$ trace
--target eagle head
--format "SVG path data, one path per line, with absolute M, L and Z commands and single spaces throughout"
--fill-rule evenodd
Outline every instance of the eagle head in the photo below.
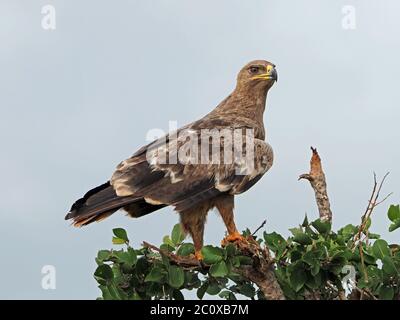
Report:
M 240 87 L 244 87 L 248 88 L 257 87 L 268 90 L 277 80 L 278 78 L 276 67 L 273 63 L 263 60 L 257 60 L 250 62 L 243 67 L 239 73 L 237 79 L 237 85 Z

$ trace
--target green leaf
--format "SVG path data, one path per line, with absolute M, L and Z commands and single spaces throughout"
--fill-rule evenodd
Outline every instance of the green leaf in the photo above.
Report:
M 225 262 L 223 261 L 221 261 L 214 264 L 210 267 L 209 272 L 213 277 L 225 277 L 228 273 L 229 271 Z
M 226 290 L 219 292 L 219 297 L 220 297 L 227 300 L 237 300 L 235 296 L 231 291 Z
M 230 260 L 231 263 L 233 267 L 238 268 L 240 265 L 240 261 L 239 257 L 232 257 Z
M 327 221 L 322 221 L 321 219 L 317 219 L 311 223 L 314 228 L 321 234 L 327 234 L 330 232 L 331 228 L 331 223 Z
M 175 248 L 168 244 L 164 243 L 160 245 L 160 249 L 168 252 L 172 252 L 175 251 Z
M 206 293 L 208 287 L 208 283 L 207 281 L 203 283 L 197 291 L 197 296 L 201 301 L 203 298 L 205 293 Z
M 400 205 L 391 205 L 388 210 L 388 212 L 387 214 L 389 219 L 393 222 L 400 219 Z
M 382 300 L 393 300 L 394 295 L 394 291 L 393 287 L 389 287 L 389 286 L 382 285 L 379 290 L 379 299 Z
M 314 276 L 318 274 L 320 270 L 320 262 L 318 258 L 315 255 L 313 251 L 308 251 L 310 252 L 306 252 L 303 257 L 302 260 L 310 266 L 310 270 L 312 275 Z
M 179 248 L 177 252 L 178 255 L 183 256 L 189 256 L 190 254 L 194 254 L 195 250 L 194 251 L 194 247 L 192 243 L 183 243 Z
M 127 251 L 130 257 L 130 262 L 132 265 L 136 264 L 137 260 L 137 255 L 134 249 L 130 247 L 129 247 Z
M 322 277 L 321 273 L 318 273 L 312 276 L 309 276 L 307 277 L 306 286 L 314 290 L 318 289 L 321 286 L 322 282 Z
M 164 298 L 171 293 L 172 293 L 172 289 L 167 286 L 163 286 L 163 284 L 156 282 L 147 282 L 145 288 L 145 293 L 147 296 L 154 297 L 162 297 Z
M 100 261 L 104 261 L 109 259 L 111 255 L 111 252 L 108 250 L 100 250 L 98 253 L 97 257 Z
M 113 237 L 112 239 L 112 243 L 116 245 L 118 245 L 125 244 L 126 242 L 124 239 L 116 237 Z
M 391 232 L 399 228 L 400 228 L 400 219 L 396 219 L 389 227 L 389 232 Z
M 297 262 L 295 261 L 301 260 L 302 256 L 302 252 L 298 250 L 291 250 L 289 253 L 290 259 L 292 263 Z
M 136 267 L 136 274 L 140 275 L 141 274 L 147 274 L 150 266 L 148 262 L 147 261 L 146 257 L 141 257 L 137 260 Z
M 166 272 L 162 269 L 159 267 L 156 266 L 152 268 L 150 272 L 146 277 L 144 281 L 147 282 L 152 282 L 163 283 Z
M 347 224 L 346 226 L 338 230 L 338 235 L 340 235 L 342 236 L 344 241 L 347 242 L 358 232 L 358 227 L 355 226 L 351 224 Z
M 113 298 L 107 286 L 103 285 L 100 285 L 99 287 L 102 293 L 102 298 L 105 300 L 113 300 Z
M 368 238 L 371 239 L 379 239 L 380 237 L 380 235 L 378 234 L 369 232 L 368 234 Z
M 399 272 L 396 266 L 391 257 L 387 256 L 384 256 L 382 260 L 383 264 L 382 268 L 383 272 L 390 276 L 399 276 Z
M 364 259 L 365 263 L 370 264 L 375 264 L 377 259 L 376 257 L 364 252 Z
M 342 272 L 343 268 L 347 263 L 347 260 L 345 256 L 346 255 L 345 252 L 338 252 L 331 257 L 331 261 L 329 265 L 329 270 L 333 273 L 337 275 L 338 275 Z
M 98 266 L 94 274 L 94 275 L 97 281 L 99 279 L 105 280 L 109 280 L 113 279 L 114 275 L 112 270 L 110 266 L 106 264 L 104 264 L 99 266 Z
M 367 219 L 367 221 L 365 225 L 365 230 L 368 230 L 370 227 L 372 223 L 372 221 L 370 217 Z
M 249 283 L 247 283 L 237 286 L 237 292 L 247 297 L 252 298 L 253 298 L 256 292 L 255 291 L 254 287 Z
M 180 288 L 184 283 L 184 271 L 180 268 L 177 266 L 170 266 L 169 270 L 168 271 L 168 282 L 171 287 L 176 288 Z
M 177 289 L 174 289 L 172 295 L 175 300 L 184 300 L 184 297 L 181 291 Z
M 310 266 L 312 266 L 317 263 L 319 263 L 319 261 L 316 256 L 315 256 L 313 251 L 308 251 L 303 255 L 302 260 Z
M 253 264 L 253 260 L 252 258 L 247 256 L 244 256 L 240 255 L 242 256 L 237 256 L 237 257 L 239 260 L 239 265 L 249 265 Z
M 142 300 L 142 299 L 139 294 L 138 294 L 135 290 L 129 298 L 131 300 Z
M 182 242 L 185 238 L 185 234 L 182 228 L 181 224 L 177 223 L 173 228 L 171 235 L 171 239 L 175 246 L 176 246 Z
M 127 295 L 119 288 L 117 287 L 115 283 L 112 282 L 107 286 L 109 291 L 111 295 L 113 300 L 125 300 L 127 299 Z
M 378 258 L 382 260 L 384 256 L 390 256 L 390 250 L 388 244 L 385 240 L 384 240 L 379 239 L 375 241 L 372 247 L 373 254 L 374 254 L 376 258 Z
M 114 231 L 113 232 L 116 238 L 118 238 L 122 239 L 126 242 L 129 242 L 128 235 L 127 237 L 127 233 L 124 229 L 120 228 L 116 228 L 112 230 Z
M 292 240 L 303 245 L 307 245 L 312 244 L 312 239 L 308 234 L 304 233 L 301 229 L 297 228 L 292 228 L 290 230 L 294 236 Z
M 215 247 L 208 245 L 210 246 L 204 246 L 201 251 L 203 256 L 203 262 L 206 264 L 213 264 L 218 262 L 222 260 L 224 255 L 224 251 L 221 249 L 217 247 Z
M 311 270 L 311 275 L 314 276 L 315 276 L 319 273 L 320 269 L 320 264 L 318 263 L 312 266 L 310 272 Z
M 190 290 L 191 289 L 200 287 L 201 283 L 197 273 L 187 272 L 185 272 L 185 288 Z
M 338 234 L 347 235 L 355 235 L 357 233 L 358 229 L 357 227 L 351 224 L 347 224 L 346 226 L 338 230 Z
M 206 292 L 211 295 L 217 295 L 220 291 L 221 290 L 218 284 L 219 283 L 212 282 L 211 284 L 210 282 L 207 288 Z
M 137 258 L 136 254 L 132 248 L 129 248 L 127 252 L 122 251 L 114 251 L 113 253 L 114 255 L 120 262 L 128 264 L 130 266 L 134 265 L 136 263 L 137 259 Z
M 168 235 L 164 236 L 163 240 L 163 244 L 165 244 L 170 246 L 174 248 L 175 248 L 175 245 Z
M 286 245 L 286 240 L 279 234 L 275 232 L 269 233 L 264 232 L 263 236 L 268 248 L 275 252 L 280 251 L 285 249 Z
M 290 273 L 289 275 L 289 279 L 292 289 L 297 292 L 303 287 L 307 280 L 307 276 L 302 267 L 299 263 Z
M 366 269 L 368 277 L 368 282 L 370 287 L 372 286 L 376 286 L 382 284 L 383 280 L 382 279 L 382 270 L 377 267 L 373 265 L 369 265 Z
M 307 227 L 309 224 L 308 217 L 307 219 L 307 214 L 306 214 L 302 224 L 302 227 Z
M 230 243 L 227 243 L 229 244 L 225 246 L 225 249 L 227 257 L 233 257 L 236 253 L 236 248 L 234 244 Z

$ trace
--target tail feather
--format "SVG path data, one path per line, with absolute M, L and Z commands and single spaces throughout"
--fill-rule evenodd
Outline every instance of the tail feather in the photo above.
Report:
M 66 220 L 73 219 L 73 225 L 78 227 L 87 225 L 95 221 L 98 222 L 108 217 L 121 208 L 127 209 L 128 213 L 133 217 L 138 217 L 157 210 L 163 207 L 165 205 L 159 205 L 155 206 L 145 203 L 143 198 L 135 196 L 126 196 L 122 197 L 118 196 L 109 181 L 89 191 L 81 198 L 74 203 L 65 218 Z

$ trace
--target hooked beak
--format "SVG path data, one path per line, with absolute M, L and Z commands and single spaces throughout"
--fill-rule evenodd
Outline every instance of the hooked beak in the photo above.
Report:
M 277 81 L 278 79 L 277 70 L 276 72 L 275 66 L 271 65 L 268 65 L 267 68 L 266 73 L 255 76 L 252 79 L 272 80 Z

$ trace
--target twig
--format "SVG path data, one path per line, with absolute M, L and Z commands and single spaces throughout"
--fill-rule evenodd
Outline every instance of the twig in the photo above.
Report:
M 299 176 L 298 180 L 305 179 L 309 181 L 311 185 L 314 190 L 320 218 L 322 220 L 332 222 L 332 213 L 330 208 L 330 204 L 327 191 L 327 186 L 324 172 L 323 171 L 320 158 L 316 148 L 311 147 L 312 153 L 312 157 L 310 163 L 310 172 L 307 174 L 303 174 Z
M 251 234 L 253 236 L 262 228 L 265 226 L 266 222 L 266 220 L 264 220 L 260 226 Z
M 143 247 L 145 247 L 157 252 L 167 257 L 171 260 L 171 262 L 184 268 L 191 268 L 189 269 L 198 268 L 205 268 L 209 269 L 206 266 L 201 264 L 198 260 L 193 257 L 182 257 L 165 250 L 163 250 L 149 243 L 145 242 L 143 242 Z
M 354 290 L 360 294 L 360 297 L 358 298 L 353 296 L 353 301 L 355 297 L 357 301 L 358 300 L 364 300 L 364 295 L 368 296 L 368 297 L 373 299 L 374 300 L 378 300 L 378 298 L 373 295 L 369 290 L 365 289 L 360 289 L 359 287 L 355 286 L 353 290 Z
M 382 203 L 388 198 L 389 198 L 392 193 L 390 193 L 381 200 L 379 200 L 380 193 L 384 183 L 386 179 L 389 174 L 389 172 L 385 174 L 378 186 L 378 184 L 375 171 L 374 173 L 374 182 L 372 192 L 366 209 L 364 213 L 361 218 L 361 223 L 357 233 L 354 237 L 353 242 L 353 249 L 355 248 L 356 244 L 361 238 L 362 233 L 366 233 L 366 228 L 369 220 L 374 210 L 378 205 Z

